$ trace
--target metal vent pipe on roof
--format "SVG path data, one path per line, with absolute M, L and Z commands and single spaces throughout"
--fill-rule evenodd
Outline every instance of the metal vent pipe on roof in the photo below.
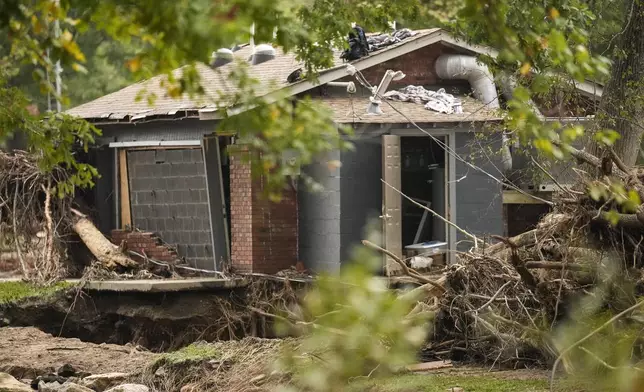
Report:
M 435 66 L 435 70 L 438 77 L 442 79 L 453 80 L 467 80 L 471 87 L 475 98 L 483 102 L 487 108 L 493 109 L 500 109 L 497 91 L 493 76 L 486 65 L 478 62 L 476 57 L 472 56 L 456 54 L 443 54 L 437 60 Z M 504 172 L 512 170 L 512 157 L 509 146 L 510 142 L 506 133 L 502 133 L 502 160 Z
M 229 63 L 233 61 L 233 51 L 226 48 L 222 48 L 213 53 L 212 58 L 211 64 L 210 64 L 212 68 L 217 68 Z
M 274 59 L 276 56 L 276 50 L 270 45 L 266 44 L 262 44 L 255 47 L 251 60 L 251 64 L 254 65 L 260 64 L 267 61 Z

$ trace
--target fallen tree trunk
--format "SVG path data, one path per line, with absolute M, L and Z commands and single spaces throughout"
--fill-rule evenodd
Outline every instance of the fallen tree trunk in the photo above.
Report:
M 123 253 L 120 248 L 108 240 L 85 215 L 76 210 L 72 209 L 72 211 L 76 216 L 73 225 L 73 229 L 79 236 L 83 242 L 91 252 L 103 266 L 110 269 L 114 269 L 118 267 L 132 268 L 137 266 L 138 264 Z

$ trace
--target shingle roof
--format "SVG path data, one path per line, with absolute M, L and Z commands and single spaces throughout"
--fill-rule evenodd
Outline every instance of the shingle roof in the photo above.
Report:
M 172 115 L 180 111 L 194 111 L 205 108 L 214 108 L 212 97 L 217 97 L 222 92 L 231 93 L 235 92 L 235 88 L 227 82 L 229 73 L 236 67 L 234 62 L 213 70 L 207 64 L 197 63 L 197 69 L 201 77 L 206 96 L 191 98 L 185 95 L 178 99 L 168 97 L 164 88 L 159 84 L 167 78 L 163 75 L 157 76 L 145 81 L 137 83 L 110 94 L 68 110 L 67 113 L 88 119 L 101 119 L 110 120 L 133 119 L 158 115 Z M 249 74 L 260 81 L 257 91 L 258 95 L 263 95 L 282 88 L 289 86 L 286 79 L 290 74 L 301 66 L 292 53 L 285 54 L 277 48 L 276 58 L 266 62 L 249 67 Z M 441 30 L 439 29 L 418 30 L 416 35 L 396 44 L 382 49 L 356 61 L 358 62 L 410 43 L 420 38 Z M 251 54 L 251 49 L 248 45 L 233 53 L 237 59 L 247 61 Z M 335 51 L 334 56 L 334 66 L 322 72 L 322 74 L 346 65 L 340 58 L 340 51 Z M 152 93 L 156 95 L 154 106 L 150 106 L 146 99 L 136 100 L 143 90 L 146 95 Z M 182 67 L 172 72 L 176 77 L 182 74 Z
M 411 120 L 417 123 L 473 122 L 478 121 L 494 121 L 501 120 L 500 112 L 488 109 L 481 101 L 468 97 L 459 97 L 462 103 L 463 113 L 459 114 L 445 114 L 426 109 L 423 105 L 410 102 L 384 101 L 380 104 L 383 114 L 377 115 L 366 114 L 366 110 L 370 102 L 368 98 L 336 97 L 332 98 L 324 98 L 319 100 L 333 110 L 333 118 L 336 123 L 407 123 Z

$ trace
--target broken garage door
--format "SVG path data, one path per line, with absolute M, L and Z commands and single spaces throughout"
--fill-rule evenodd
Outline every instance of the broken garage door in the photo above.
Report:
M 214 263 L 209 215 L 208 198 L 202 149 L 196 148 L 128 150 L 127 155 L 132 222 L 135 228 L 158 233 L 162 240 L 171 245 L 176 245 L 178 254 L 186 259 L 193 266 L 206 269 L 214 269 Z

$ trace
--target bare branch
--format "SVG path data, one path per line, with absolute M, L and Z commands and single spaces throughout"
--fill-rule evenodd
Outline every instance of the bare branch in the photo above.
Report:
M 454 223 L 446 219 L 439 214 L 428 207 L 421 204 L 416 201 L 385 181 L 384 179 L 380 179 L 383 183 L 417 206 L 433 214 L 433 215 L 449 225 L 455 228 L 462 233 L 473 240 L 476 248 L 478 248 L 478 242 L 480 241 L 477 237 L 461 228 Z

